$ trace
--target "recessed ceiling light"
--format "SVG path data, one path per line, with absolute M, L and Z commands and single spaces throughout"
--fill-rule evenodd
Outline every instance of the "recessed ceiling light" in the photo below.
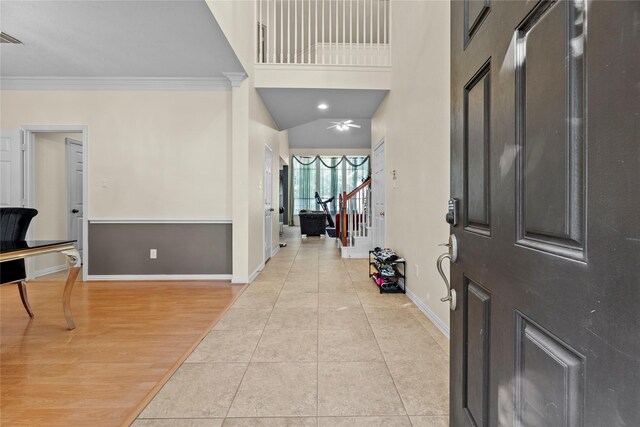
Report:
M 325 110 L 329 108 L 327 104 L 323 103 L 320 104 L 316 107 L 321 110 Z

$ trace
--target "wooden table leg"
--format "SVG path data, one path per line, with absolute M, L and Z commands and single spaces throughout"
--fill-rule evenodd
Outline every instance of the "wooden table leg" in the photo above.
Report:
M 73 319 L 70 304 L 71 294 L 77 277 L 82 264 L 80 256 L 77 250 L 71 249 L 60 252 L 67 257 L 68 267 L 69 265 L 68 272 L 63 295 L 63 309 L 69 330 L 73 330 L 76 327 Z

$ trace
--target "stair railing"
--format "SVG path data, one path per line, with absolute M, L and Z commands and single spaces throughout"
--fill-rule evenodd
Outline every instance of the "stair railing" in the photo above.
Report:
M 349 193 L 344 192 L 339 198 L 340 204 L 340 236 L 343 246 L 352 246 L 356 237 L 367 237 L 369 233 L 369 229 L 372 223 L 371 212 L 371 179 L 368 179 L 359 186 Z

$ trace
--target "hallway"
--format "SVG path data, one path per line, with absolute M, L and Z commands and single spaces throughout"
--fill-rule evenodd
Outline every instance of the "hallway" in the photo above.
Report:
M 448 340 L 404 295 L 380 294 L 369 278 L 366 260 L 342 260 L 334 239 L 312 237 L 300 239 L 299 228 L 290 227 L 286 232 L 287 248 L 282 248 L 143 411 L 132 426 L 139 427 L 174 426 L 400 426 L 445 427 L 448 423 Z

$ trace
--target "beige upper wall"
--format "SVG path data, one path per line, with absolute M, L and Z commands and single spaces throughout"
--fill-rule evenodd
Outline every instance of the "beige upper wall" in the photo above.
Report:
M 438 244 L 447 241 L 449 228 L 444 219 L 449 192 L 450 92 L 450 3 L 445 1 L 393 1 L 393 54 L 391 90 L 372 119 L 372 146 L 385 137 L 386 167 L 386 243 L 407 259 L 408 288 L 448 326 L 449 322 L 449 305 L 438 300 L 445 295 L 445 287 L 435 268 L 435 260 L 443 250 Z M 394 168 L 397 172 L 397 178 L 394 182 L 390 176 Z M 416 278 L 416 264 L 420 270 Z
M 158 219 L 216 219 L 231 218 L 230 121 L 230 91 L 2 91 L 1 96 L 1 111 L 0 120 L 2 128 L 16 128 L 26 125 L 88 125 L 89 218 Z
M 247 126 L 249 130 L 248 141 L 248 153 L 241 155 L 246 157 L 232 159 L 233 166 L 243 170 L 246 166 L 242 162 L 249 163 L 248 171 L 234 175 L 234 179 L 248 181 L 246 186 L 243 182 L 234 182 L 234 206 L 245 206 L 241 198 L 248 199 L 248 219 L 243 212 L 234 212 L 234 277 L 246 277 L 255 271 L 264 261 L 265 212 L 264 205 L 264 185 L 272 185 L 272 205 L 277 213 L 279 184 L 278 171 L 281 157 L 288 160 L 289 156 L 288 136 L 286 131 L 279 131 L 264 104 L 255 89 L 254 70 L 255 66 L 254 15 L 254 1 L 207 0 L 208 5 L 247 73 L 248 77 L 242 84 L 245 90 L 235 89 L 237 98 L 241 93 L 244 99 L 233 98 L 240 103 L 248 102 L 248 117 L 234 118 L 234 125 Z M 264 174 L 265 144 L 272 148 L 272 183 L 264 183 Z M 273 247 L 277 246 L 279 241 L 278 228 L 279 217 L 276 213 L 272 218 L 272 239 Z M 245 144 L 245 140 L 237 143 Z M 240 154 L 241 150 L 235 150 Z

